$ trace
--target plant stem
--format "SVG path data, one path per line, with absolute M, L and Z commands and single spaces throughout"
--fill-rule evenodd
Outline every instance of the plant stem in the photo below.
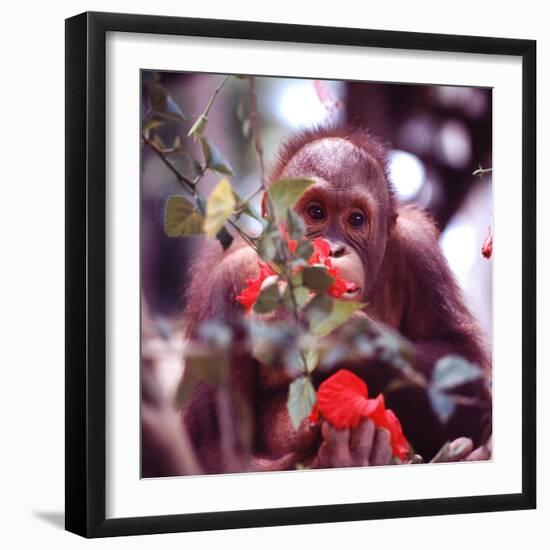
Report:
M 222 80 L 214 92 L 208 103 L 202 116 L 207 117 L 219 92 L 231 75 L 226 75 Z
M 160 158 L 163 162 L 172 172 L 178 180 L 178 182 L 192 194 L 195 195 L 197 194 L 196 185 L 198 181 L 188 179 L 187 177 L 180 172 L 168 158 L 165 154 L 165 152 L 157 147 L 155 143 L 153 143 L 142 131 L 142 138 L 143 142 L 151 148 Z
M 257 252 L 257 247 L 253 241 L 253 237 L 250 235 L 241 227 L 233 220 L 230 217 L 227 221 L 239 234 L 247 244 Z
M 473 176 L 477 176 L 481 177 L 486 174 L 492 172 L 492 168 L 483 169 L 480 164 L 478 169 L 475 170 L 472 174 Z
M 142 139 L 144 143 L 150 147 L 170 170 L 174 174 L 180 185 L 194 197 L 199 197 L 206 201 L 204 196 L 197 190 L 197 185 L 207 169 L 206 167 L 201 167 L 200 173 L 192 180 L 189 179 L 178 170 L 166 155 L 164 151 L 159 148 L 142 132 Z M 232 226 L 248 245 L 252 247 L 254 250 L 258 250 L 253 241 L 254 238 L 250 235 L 232 219 L 227 219 L 228 223 Z
M 264 151 L 259 128 L 258 119 L 257 104 L 256 81 L 256 77 L 252 76 L 250 78 L 250 116 L 251 126 L 254 136 L 254 140 L 256 152 L 257 152 L 260 176 L 261 189 L 267 192 L 267 183 L 265 175 Z
M 243 204 L 248 203 L 263 191 L 263 187 L 259 187 L 259 188 L 252 192 L 246 197 L 242 200 L 242 202 Z

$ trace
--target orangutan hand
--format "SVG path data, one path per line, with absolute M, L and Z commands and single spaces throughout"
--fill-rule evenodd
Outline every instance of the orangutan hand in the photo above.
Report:
M 443 446 L 442 448 L 431 461 L 432 463 L 443 462 L 473 461 L 488 460 L 492 457 L 492 443 L 491 438 L 487 444 L 481 446 L 473 450 L 473 444 L 471 439 L 464 437 L 460 437 Z
M 383 428 L 377 428 L 372 420 L 364 418 L 356 428 L 338 430 L 326 421 L 322 422 L 321 429 L 322 441 L 316 457 L 310 467 L 314 468 L 338 468 L 354 466 L 376 466 L 390 464 L 392 457 L 391 437 L 389 431 Z

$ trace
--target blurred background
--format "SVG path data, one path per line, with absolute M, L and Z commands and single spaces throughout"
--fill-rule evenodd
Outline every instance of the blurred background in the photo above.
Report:
M 481 248 L 492 222 L 492 173 L 479 177 L 471 175 L 477 168 L 492 168 L 492 91 L 482 88 L 257 77 L 258 114 L 267 167 L 273 162 L 282 141 L 300 129 L 326 123 L 354 123 L 364 125 L 391 144 L 390 175 L 401 201 L 417 203 L 431 213 L 441 231 L 440 245 L 489 344 L 491 338 L 492 316 L 492 262 L 481 255 Z M 168 238 L 163 229 L 165 198 L 182 191 L 172 173 L 148 147 L 142 147 L 141 186 L 142 207 L 141 250 L 144 356 L 157 354 L 171 342 L 165 384 L 172 386 L 173 377 L 179 375 L 181 367 L 178 335 L 189 261 L 203 237 Z M 231 182 L 242 197 L 259 186 L 257 159 L 250 128 L 248 79 L 235 77 L 228 80 L 217 97 L 208 117 L 207 135 L 230 163 L 236 175 Z M 148 84 L 154 81 L 163 85 L 186 120 L 169 122 L 156 129 L 165 144 L 172 144 L 178 135 L 183 145 L 198 158 L 203 158 L 199 148 L 186 134 L 202 112 L 224 75 L 142 71 L 142 115 L 149 109 Z M 206 196 L 219 179 L 208 170 L 199 185 Z M 173 156 L 183 172 L 192 170 L 187 157 Z

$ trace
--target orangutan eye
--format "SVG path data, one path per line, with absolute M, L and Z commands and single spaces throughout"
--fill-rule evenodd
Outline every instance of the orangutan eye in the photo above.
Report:
M 313 203 L 308 206 L 306 210 L 308 216 L 313 219 L 318 221 L 324 219 L 325 217 L 325 212 L 322 206 L 318 205 L 320 204 Z
M 365 222 L 365 218 L 362 212 L 353 212 L 348 218 L 348 224 L 353 227 L 355 228 L 359 228 L 363 226 Z

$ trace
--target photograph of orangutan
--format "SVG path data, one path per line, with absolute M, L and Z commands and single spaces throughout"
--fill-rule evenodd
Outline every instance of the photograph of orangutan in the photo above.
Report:
M 412 467 L 440 462 L 468 462 L 492 459 L 492 92 L 489 88 L 196 73 L 141 71 L 141 446 L 141 476 L 154 477 L 381 466 Z

